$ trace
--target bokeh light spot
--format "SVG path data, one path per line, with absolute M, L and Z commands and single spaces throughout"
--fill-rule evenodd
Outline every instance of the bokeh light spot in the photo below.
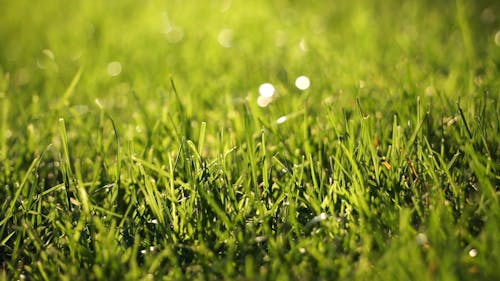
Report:
M 477 249 L 471 249 L 468 254 L 469 254 L 470 257 L 476 257 L 478 253 Z
M 112 61 L 114 62 L 110 62 L 107 67 L 107 71 L 110 76 L 117 76 L 121 73 L 122 69 L 122 67 L 121 63 L 117 61 Z
M 305 90 L 309 88 L 310 86 L 310 79 L 306 76 L 303 75 L 296 78 L 295 85 L 298 89 L 303 90 Z
M 51 50 L 49 49 L 45 49 L 41 52 L 45 55 L 52 60 L 55 60 L 55 56 Z
M 231 48 L 233 45 L 234 33 L 232 29 L 224 29 L 220 31 L 218 35 L 218 41 L 221 46 L 225 48 Z
M 418 233 L 416 237 L 415 236 L 415 240 L 418 245 L 423 245 L 421 246 L 428 244 L 428 240 L 427 236 L 423 233 Z
M 287 116 L 282 116 L 280 117 L 276 120 L 277 125 L 278 124 L 281 124 L 287 121 Z
M 428 96 L 434 96 L 436 94 L 436 90 L 433 86 L 429 86 L 425 88 L 425 95 Z
M 261 95 L 257 98 L 257 103 L 259 107 L 266 107 L 271 103 L 272 99 L 271 97 L 265 97 Z
M 494 39 L 495 44 L 500 47 L 500 30 L 496 32 Z
M 306 40 L 303 38 L 302 38 L 299 43 L 299 49 L 303 52 L 307 52 L 308 50 L 308 46 Z
M 275 94 L 275 90 L 274 86 L 270 83 L 264 83 L 259 86 L 259 92 L 260 96 L 268 98 L 270 98 Z

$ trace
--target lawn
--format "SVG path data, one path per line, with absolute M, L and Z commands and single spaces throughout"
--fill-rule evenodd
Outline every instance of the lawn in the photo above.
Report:
M 0 280 L 500 280 L 500 2 L 491 0 L 355 1 L 236 0 L 198 1 L 190 0 L 0 1 L 0 203 Z

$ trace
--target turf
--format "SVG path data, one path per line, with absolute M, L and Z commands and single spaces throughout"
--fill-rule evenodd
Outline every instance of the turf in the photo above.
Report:
M 0 0 L 0 203 L 0 280 L 459 280 L 500 280 L 500 104 L 500 4 L 495 1 L 283 1 L 173 1 L 12 1 Z M 272 83 L 275 94 L 259 105 L 259 85 Z M 310 79 L 310 87 L 301 91 L 294 83 L 301 74 Z

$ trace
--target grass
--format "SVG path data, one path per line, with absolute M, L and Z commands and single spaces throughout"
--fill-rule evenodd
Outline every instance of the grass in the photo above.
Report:
M 1 280 L 337 280 L 498 280 L 500 276 L 500 116 L 499 94 L 500 84 L 500 5 L 494 1 L 344 1 L 188 1 L 53 1 L 2 1 L 0 15 L 0 185 L 0 273 Z M 267 107 L 257 105 L 259 84 L 271 82 L 277 91 Z M 300 74 L 311 78 L 311 87 L 301 91 L 293 85 Z

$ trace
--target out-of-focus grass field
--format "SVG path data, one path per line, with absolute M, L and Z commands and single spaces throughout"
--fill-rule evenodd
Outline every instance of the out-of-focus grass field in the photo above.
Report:
M 500 104 L 500 4 L 496 1 L 295 1 L 291 0 L 219 1 L 12 1 L 0 0 L 0 203 L 0 280 L 479 280 L 500 280 Z M 259 94 L 259 86 L 270 82 L 274 91 Z M 308 77 L 311 85 L 301 84 L 295 80 L 300 76 Z

